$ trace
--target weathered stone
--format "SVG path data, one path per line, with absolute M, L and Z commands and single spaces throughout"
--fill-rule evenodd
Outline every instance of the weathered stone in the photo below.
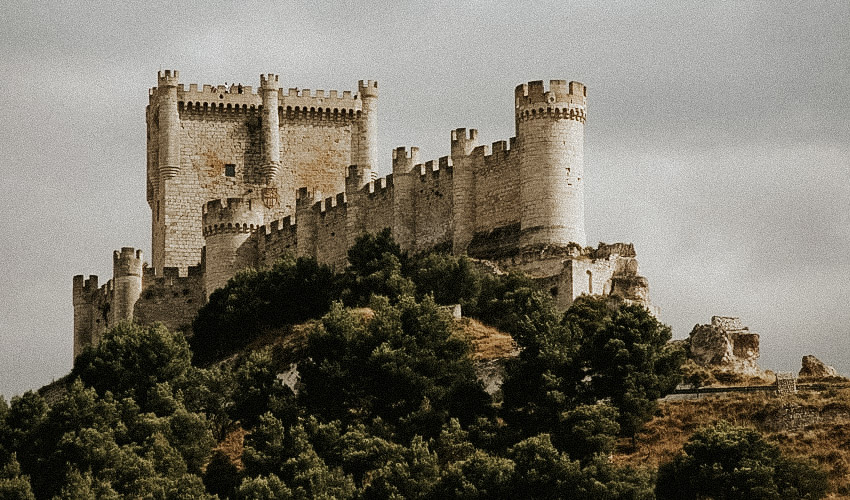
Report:
M 837 370 L 831 366 L 825 364 L 813 355 L 805 355 L 802 359 L 802 366 L 798 376 L 801 378 L 817 378 L 834 377 L 838 376 Z
M 488 145 L 478 144 L 478 130 L 461 128 L 451 131 L 450 155 L 422 163 L 417 147 L 394 149 L 391 175 L 374 180 L 378 89 L 375 81 L 359 81 L 357 94 L 280 88 L 277 74 L 261 75 L 259 90 L 244 86 L 181 85 L 177 71 L 162 71 L 149 95 L 147 111 L 147 199 L 152 215 L 152 273 L 143 275 L 116 268 L 115 277 L 98 289 L 95 279 L 74 278 L 75 352 L 98 341 L 100 333 L 120 319 L 167 320 L 170 325 L 188 324 L 200 304 L 199 293 L 210 294 L 243 268 L 264 268 L 286 253 L 309 257 L 339 269 L 346 265 L 347 251 L 360 235 L 388 229 L 404 251 L 450 250 L 455 254 L 494 260 L 500 268 L 527 272 L 539 287 L 552 293 L 559 309 L 566 309 L 579 294 L 610 295 L 654 309 L 649 302 L 647 279 L 639 275 L 633 245 L 620 243 L 585 247 L 583 151 L 587 96 L 584 84 L 560 80 L 536 81 L 515 87 L 514 104 L 516 137 Z M 143 264 L 139 253 L 133 262 L 140 270 Z
M 759 355 L 759 334 L 750 333 L 747 327 L 742 326 L 739 318 L 714 316 L 710 324 L 704 325 L 695 325 L 689 337 L 689 357 L 702 366 L 719 368 L 750 376 L 761 376 L 763 372 L 757 363 Z

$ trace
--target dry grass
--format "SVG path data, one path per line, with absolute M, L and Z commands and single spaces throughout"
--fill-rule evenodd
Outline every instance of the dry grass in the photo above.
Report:
M 769 393 L 759 393 L 723 396 L 712 396 L 697 400 L 662 402 L 657 416 L 636 436 L 635 445 L 629 440 L 620 440 L 614 459 L 619 464 L 656 466 L 672 459 L 695 430 L 722 420 L 757 429 L 788 455 L 813 459 L 828 471 L 834 498 L 850 498 L 850 409 L 850 388 L 821 392 L 801 392 L 796 395 L 779 397 Z
M 464 318 L 458 321 L 461 325 L 462 331 L 471 341 L 473 345 L 473 359 L 477 360 L 486 361 L 496 359 L 503 359 L 516 356 L 518 352 L 516 344 L 510 335 L 492 327 L 483 324 L 476 320 L 469 318 Z

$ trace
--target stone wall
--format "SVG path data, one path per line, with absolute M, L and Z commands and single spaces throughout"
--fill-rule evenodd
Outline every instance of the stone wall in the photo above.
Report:
M 184 277 L 179 276 L 176 268 L 165 268 L 163 275 L 158 275 L 153 268 L 147 268 L 144 273 L 142 294 L 134 306 L 134 320 L 142 324 L 150 324 L 156 322 L 161 322 L 170 330 L 184 329 L 189 326 L 200 308 L 205 303 L 203 270 L 199 265 L 188 268 L 188 275 Z
M 277 89 L 277 76 L 262 77 L 263 87 L 277 99 L 266 99 L 249 86 L 182 85 L 177 83 L 177 72 L 160 73 L 159 86 L 151 90 L 151 102 L 148 108 L 148 199 L 152 212 L 153 267 L 161 271 L 163 267 L 178 267 L 184 275 L 188 267 L 199 262 L 204 240 L 201 231 L 201 207 L 209 200 L 257 195 L 266 206 L 264 221 L 277 220 L 295 211 L 295 187 L 307 187 L 310 192 L 331 194 L 343 191 L 346 168 L 355 159 L 368 160 L 372 157 L 377 89 L 376 82 L 361 82 L 359 86 L 369 103 L 365 114 L 363 100 L 350 92 Z M 269 135 L 279 141 L 279 154 L 268 154 L 263 127 L 268 118 L 263 102 L 277 103 L 277 133 Z M 276 165 L 266 165 L 272 158 Z

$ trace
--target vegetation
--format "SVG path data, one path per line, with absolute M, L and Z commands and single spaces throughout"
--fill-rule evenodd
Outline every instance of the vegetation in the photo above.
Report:
M 678 491 L 677 478 L 712 461 L 717 441 L 754 452 L 741 459 L 772 473 L 776 492 L 786 498 L 819 498 L 825 492 L 816 466 L 785 458 L 753 432 L 721 427 L 699 432 L 680 457 L 663 466 L 656 486 L 656 468 L 611 459 L 619 441 L 630 438 L 640 443 L 658 409 L 656 401 L 678 381 L 682 353 L 668 344 L 671 331 L 641 308 L 600 298 L 581 297 L 566 314 L 557 314 L 549 298 L 522 276 L 488 274 L 469 259 L 436 254 L 406 256 L 386 233 L 360 238 L 349 254 L 350 266 L 339 275 L 311 260 L 286 258 L 268 270 L 243 272 L 214 294 L 195 320 L 190 340 L 161 326 L 119 325 L 79 358 L 63 395 L 49 404 L 32 391 L 0 405 L 0 498 L 366 498 L 567 498 L 648 499 Z M 502 400 L 493 400 L 477 379 L 470 340 L 441 306 L 458 303 L 477 321 L 510 333 L 522 351 L 507 363 Z M 258 341 L 276 331 L 288 335 L 307 330 L 297 356 L 278 344 L 261 347 Z M 277 375 L 288 371 L 295 360 L 301 377 L 294 390 L 281 383 Z M 739 487 L 735 474 L 728 480 L 709 492 L 714 496 Z M 789 481 L 790 475 L 802 473 L 813 481 Z M 310 320 L 308 327 L 287 327 Z

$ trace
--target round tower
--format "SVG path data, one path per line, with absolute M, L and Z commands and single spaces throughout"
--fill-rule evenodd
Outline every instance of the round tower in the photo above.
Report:
M 564 246 L 571 242 L 585 246 L 583 163 L 584 125 L 586 114 L 586 87 L 580 83 L 553 79 L 547 92 L 541 80 L 517 86 L 515 91 L 516 133 L 520 159 L 521 247 L 548 245 Z
M 359 80 L 358 85 L 358 94 L 362 105 L 360 117 L 356 129 L 355 145 L 352 149 L 351 165 L 357 165 L 361 176 L 365 179 L 369 179 L 371 175 L 370 171 L 377 167 L 377 117 L 378 95 L 378 82 L 371 80 Z
M 141 250 L 137 250 L 131 247 L 124 247 L 119 251 L 114 251 L 113 256 L 113 303 L 111 308 L 112 320 L 111 324 L 133 319 L 134 307 L 141 294 L 142 288 L 143 260 L 143 254 Z
M 279 78 L 277 74 L 260 75 L 263 111 L 262 116 L 262 174 L 267 184 L 272 184 L 279 172 L 280 166 L 280 130 L 278 109 L 279 105 Z
M 212 200 L 205 204 L 203 214 L 203 233 L 206 245 L 205 258 L 205 292 L 207 296 L 217 289 L 223 287 L 238 271 L 256 265 L 256 244 L 250 237 L 263 225 L 263 203 L 257 200 L 237 198 L 229 198 L 225 200 Z
M 177 87 L 179 79 L 179 72 L 175 70 L 158 71 L 158 86 L 157 90 L 158 102 L 158 128 L 159 132 L 158 143 L 158 167 L 160 179 L 164 181 L 175 177 L 180 169 L 180 121 L 178 108 Z
M 87 346 L 92 344 L 92 334 L 94 310 L 92 295 L 98 291 L 98 276 L 92 275 L 86 280 L 83 275 L 74 275 L 72 283 L 72 292 L 74 316 L 74 330 L 73 353 L 74 360 Z

